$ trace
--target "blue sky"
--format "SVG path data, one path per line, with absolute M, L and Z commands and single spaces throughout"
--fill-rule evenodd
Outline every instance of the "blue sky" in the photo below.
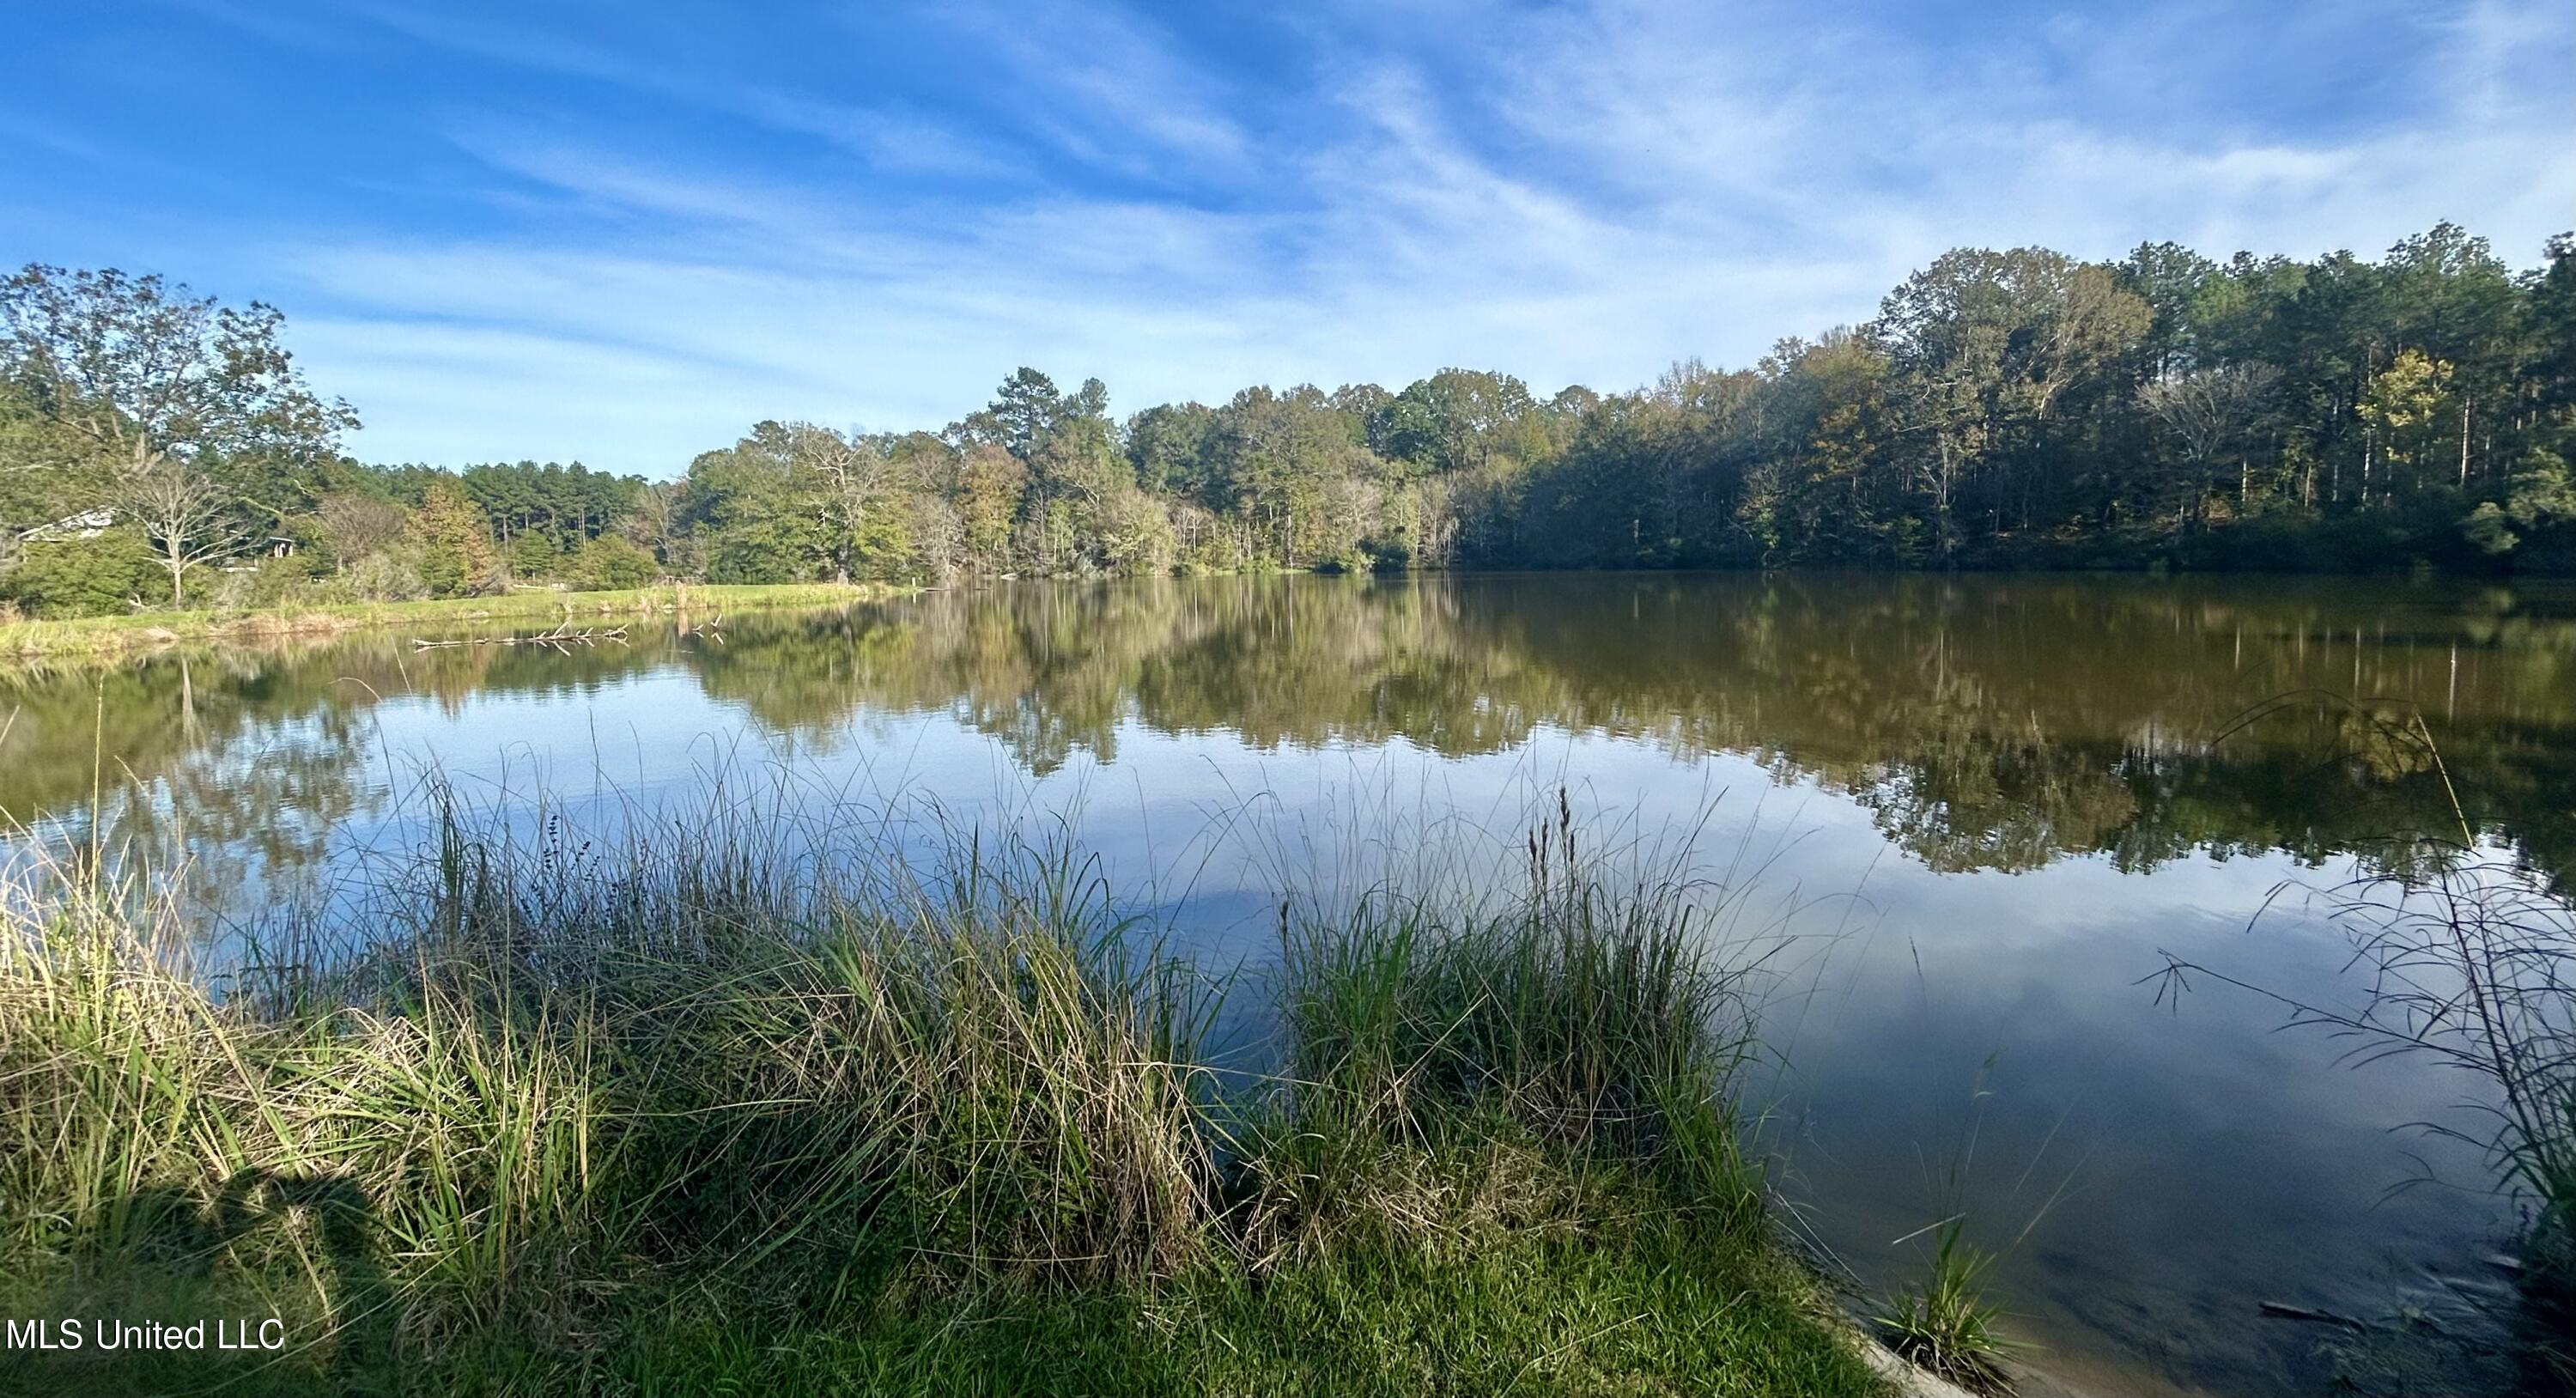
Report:
M 103 3 L 17 7 L 0 103 L 0 259 L 161 271 L 226 299 L 274 302 L 316 386 L 351 399 L 368 425 L 351 446 L 369 460 L 565 459 L 665 476 L 767 416 L 873 429 L 941 425 L 981 402 L 1015 364 L 1106 380 L 1118 411 L 1260 383 L 1404 382 L 1453 363 L 1518 373 L 1535 387 L 1631 388 L 1682 357 L 1745 364 L 1780 336 L 1866 319 L 1887 287 L 1949 245 L 2042 243 L 2090 257 L 2169 237 L 2215 252 L 2375 251 L 2444 217 L 2469 225 L 2520 266 L 2576 218 L 2576 18 L 2566 0 L 2479 3 L 1727 5 L 1499 4 L 893 5 L 202 0 Z

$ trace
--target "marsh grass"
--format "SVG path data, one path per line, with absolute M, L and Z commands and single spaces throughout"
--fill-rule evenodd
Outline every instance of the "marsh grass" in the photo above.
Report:
M 0 1299 L 17 1314 L 280 1314 L 297 1337 L 288 1351 L 185 1362 L 151 1354 L 73 1356 L 21 1376 L 35 1385 L 164 1391 L 628 1391 L 1502 1392 L 1603 1388 L 1866 1393 L 1876 1384 L 1765 1236 L 1758 1187 L 1734 1151 L 1729 1090 L 1743 1016 L 1674 897 L 1612 893 L 1559 860 L 1508 906 L 1466 916 L 1391 895 L 1346 924 L 1291 925 L 1278 984 L 1288 1067 L 1274 1074 L 1219 1073 L 1204 1048 L 1221 990 L 1117 910 L 1098 868 L 1062 845 L 953 833 L 925 856 L 860 832 L 807 829 L 758 802 L 719 801 L 693 817 L 631 811 L 612 836 L 585 839 L 561 815 L 499 822 L 432 784 L 421 846 L 372 870 L 361 942 L 276 939 L 208 969 L 178 905 L 89 861 L 0 892 Z
M 2003 1259 L 2019 1249 L 2043 1223 L 2077 1175 L 2071 1168 L 2048 1196 L 2033 1208 L 2000 1253 L 1972 1239 L 1970 1200 L 1987 1106 L 1994 1096 L 1990 1085 L 1999 1055 L 1991 1055 L 1981 1064 L 1964 1123 L 1934 1171 L 1926 1168 L 1934 1221 L 1892 1242 L 1891 1246 L 1918 1245 L 1924 1256 L 1920 1281 L 1887 1292 L 1872 1306 L 1870 1318 L 1892 1350 L 1925 1369 L 1977 1392 L 2012 1393 L 2015 1383 L 2006 1362 L 2028 1347 L 2004 1333 L 2005 1309 L 1991 1297 L 1992 1274 Z M 2013 1191 L 2017 1195 L 2040 1170 L 2046 1155 L 2046 1142 L 2022 1171 Z
M 1749 1049 L 1739 967 L 1724 964 L 1686 884 L 1675 879 L 1622 888 L 1588 866 L 1562 796 L 1554 824 L 1530 832 L 1526 891 L 1486 906 L 1393 888 L 1370 891 L 1330 920 L 1302 919 L 1283 907 L 1279 997 L 1291 1055 L 1266 1128 L 1294 1143 L 1271 1149 L 1263 1168 L 1317 1154 L 1356 1153 L 1358 1172 L 1376 1178 L 1433 1172 L 1432 1162 L 1474 1162 L 1475 1179 L 1427 1179 L 1421 1187 L 1467 1201 L 1466 1212 L 1543 1217 L 1561 1180 L 1520 1166 L 1532 1158 L 1571 1162 L 1597 1174 L 1658 1179 L 1695 1206 L 1735 1216 L 1758 1211 L 1762 1181 L 1740 1156 L 1733 1117 L 1734 1078 Z M 1347 1190 L 1319 1164 L 1271 1181 L 1251 1231 L 1266 1252 L 1308 1250 L 1298 1241 L 1333 1229 L 1334 1210 L 1312 1207 L 1302 1192 L 1339 1187 L 1390 1207 L 1408 1191 Z M 1440 1210 L 1417 1206 L 1376 1220 L 1391 1232 L 1434 1222 Z
M 432 626 L 630 615 L 687 609 L 704 612 L 845 605 L 895 594 L 887 584 L 806 584 L 658 586 L 610 591 L 559 591 L 541 589 L 483 597 L 383 602 L 329 603 L 236 611 L 208 610 L 140 611 L 124 615 L 69 619 L 28 619 L 0 613 L 0 657 L 43 658 L 109 657 L 178 644 L 239 644 L 401 625 Z

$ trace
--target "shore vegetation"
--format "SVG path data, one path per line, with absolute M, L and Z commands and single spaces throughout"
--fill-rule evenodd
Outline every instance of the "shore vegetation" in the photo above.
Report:
M 963 834 L 916 858 L 875 843 L 794 847 L 743 803 L 585 838 L 554 817 L 531 827 L 481 819 L 438 790 L 419 852 L 380 871 L 361 937 L 267 938 L 216 955 L 171 899 L 88 866 L 33 871 L 7 891 L 0 966 L 0 1311 L 18 1317 L 283 1319 L 284 1348 L 219 1354 L 134 1350 L 43 1353 L 0 1374 L 0 1391 L 169 1393 L 712 1392 L 1384 1394 L 1545 1392 L 1878 1393 L 1883 1385 L 1807 1274 L 1776 1246 L 1732 1117 L 1745 1031 L 1742 985 L 1670 890 L 1623 891 L 1567 859 L 1534 868 L 1526 891 L 1472 905 L 1387 889 L 1334 918 L 1283 911 L 1277 973 L 1220 987 L 1117 911 L 1094 866 L 1059 849 Z M 1267 997 L 1280 1040 L 1252 1057 L 1218 1042 L 1244 996 Z
M 329 603 L 236 611 L 138 612 L 67 619 L 0 619 L 0 657 L 108 655 L 185 643 L 236 642 L 412 625 L 435 628 L 486 623 L 560 623 L 573 628 L 641 615 L 692 614 L 702 620 L 741 610 L 822 608 L 887 597 L 898 590 L 886 584 L 695 585 L 683 583 L 602 591 L 532 588 L 499 595 L 396 602 Z

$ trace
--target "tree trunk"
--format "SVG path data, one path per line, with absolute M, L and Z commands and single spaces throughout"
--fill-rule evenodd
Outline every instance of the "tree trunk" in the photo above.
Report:
M 2469 397 L 2464 391 L 2461 412 L 2461 423 L 2459 471 L 2459 484 L 2464 489 L 2468 478 L 2470 457 L 2471 409 Z

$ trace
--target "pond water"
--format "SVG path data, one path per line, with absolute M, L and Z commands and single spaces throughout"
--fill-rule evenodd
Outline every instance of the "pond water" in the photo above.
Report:
M 2457 1117 L 2474 1086 L 2419 1059 L 2339 1067 L 2340 1043 L 2282 1027 L 2277 1006 L 2212 984 L 2159 999 L 2164 952 L 2325 1004 L 2359 1004 L 2348 941 L 2298 896 L 2405 860 L 2416 836 L 2459 829 L 2438 771 L 2384 722 L 2419 712 L 2481 841 L 2560 875 L 2576 871 L 2576 591 L 2376 580 L 1519 575 L 1179 580 L 940 593 L 822 613 L 660 619 L 599 647 L 417 646 L 408 631 L 73 668 L 0 670 L 0 811 L 41 838 L 187 851 L 194 894 L 240 915 L 324 896 L 371 851 L 417 836 L 408 793 L 425 763 L 504 810 L 543 788 L 609 805 L 699 794 L 719 768 L 772 764 L 815 800 L 935 801 L 953 819 L 1045 819 L 1072 834 L 1212 962 L 1258 962 L 1270 940 L 1279 879 L 1366 881 L 1410 831 L 1490 829 L 1503 859 L 1531 805 L 1564 790 L 1589 825 L 1671 849 L 1736 884 L 1740 927 L 1787 943 L 1763 1014 L 1777 1058 L 1748 1084 L 1809 1230 L 1867 1285 L 1911 1276 L 1953 1160 L 1975 1238 L 2010 1250 L 1996 1280 L 2043 1370 L 2083 1392 L 2314 1392 L 2327 1377 L 2318 1326 L 2261 1317 L 2262 1301 L 2373 1316 L 2493 1280 L 2481 1261 L 2511 1225 L 2472 1152 L 2404 1127 Z

